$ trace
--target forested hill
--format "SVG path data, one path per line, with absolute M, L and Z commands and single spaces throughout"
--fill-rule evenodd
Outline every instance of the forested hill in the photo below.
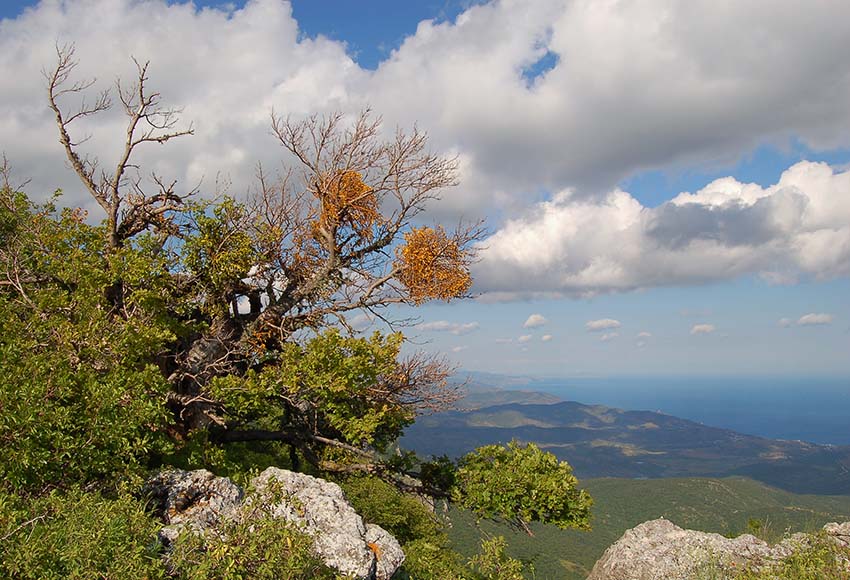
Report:
M 772 440 L 708 426 L 661 413 L 648 411 L 628 411 L 597 405 L 586 405 L 574 402 L 560 402 L 551 404 L 506 404 L 465 411 L 453 411 L 422 418 L 407 430 L 400 444 L 425 456 L 445 454 L 455 458 L 481 445 L 514 440 L 533 442 L 571 464 L 579 478 L 612 477 L 644 478 L 742 475 L 795 493 L 834 494 L 850 494 L 850 447 L 825 446 L 798 441 Z

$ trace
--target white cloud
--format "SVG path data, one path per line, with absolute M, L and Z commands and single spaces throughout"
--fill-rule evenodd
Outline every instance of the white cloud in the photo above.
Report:
M 642 331 L 637 334 L 637 338 L 651 338 L 652 336 L 651 332 L 646 331 Z
M 31 192 L 45 196 L 57 186 L 66 188 L 69 203 L 88 201 L 65 166 L 45 100 L 41 69 L 53 63 L 55 42 L 76 41 L 83 76 L 97 75 L 104 83 L 132 73 L 129 55 L 151 61 L 151 84 L 172 105 L 185 107 L 184 118 L 195 122 L 196 136 L 166 149 L 152 148 L 139 160 L 190 187 L 204 175 L 207 189 L 218 172 L 231 176 L 237 195 L 247 187 L 257 160 L 275 169 L 280 153 L 268 136 L 268 113 L 273 106 L 281 115 L 340 110 L 349 113 L 370 105 L 385 117 L 389 129 L 418 121 L 429 133 L 435 150 L 458 155 L 463 189 L 447 193 L 443 213 L 477 215 L 493 206 L 515 211 L 528 205 L 524 192 L 557 191 L 576 186 L 573 199 L 606 191 L 627 176 L 649 168 L 682 168 L 701 162 L 730 163 L 758 143 L 784 143 L 792 135 L 814 149 L 847 145 L 850 133 L 849 33 L 850 3 L 814 2 L 799 19 L 799 2 L 776 0 L 767 11 L 761 3 L 738 2 L 720 11 L 711 0 L 600 3 L 593 0 L 535 2 L 504 0 L 471 7 L 453 22 L 424 21 L 374 72 L 359 68 L 342 44 L 323 37 L 306 39 L 283 0 L 252 0 L 241 9 L 205 8 L 156 0 L 46 0 L 16 19 L 0 21 L 0 143 L 16 145 L 8 153 L 20 176 L 34 178 Z M 663 283 L 670 273 L 620 272 L 621 262 L 603 252 L 599 260 L 581 267 L 571 258 L 564 283 L 544 282 L 558 292 Z M 121 137 L 122 119 L 115 114 L 95 129 L 86 149 L 110 165 Z M 522 74 L 547 54 L 558 56 L 556 66 L 532 80 Z M 834 248 L 834 236 L 823 234 L 797 240 L 807 248 Z M 716 30 L 725 32 L 722 47 L 716 41 Z M 769 52 L 761 42 L 772 38 Z
M 606 333 L 602 335 L 601 335 L 599 340 L 602 342 L 607 342 L 619 337 L 619 333 L 617 332 L 613 332 L 609 333 Z
M 541 341 L 544 342 L 548 342 L 552 340 L 554 335 L 548 334 L 541 336 Z
M 534 328 L 543 326 L 547 323 L 547 319 L 540 314 L 531 314 L 528 318 L 523 325 L 524 328 Z
M 421 331 L 440 332 L 447 332 L 454 335 L 464 335 L 477 330 L 480 326 L 479 322 L 459 323 L 442 320 L 439 321 L 435 321 L 417 324 L 415 328 Z
M 696 193 L 682 193 L 674 199 L 655 208 L 644 207 L 626 192 L 616 190 L 600 201 L 576 198 L 570 191 L 561 192 L 550 201 L 542 202 L 524 216 L 510 220 L 483 244 L 482 261 L 475 268 L 477 290 L 498 293 L 504 298 L 540 295 L 583 295 L 669 285 L 690 285 L 730 279 L 747 274 L 758 274 L 771 280 L 771 271 L 786 277 L 805 275 L 821 279 L 850 275 L 850 172 L 837 172 L 824 163 L 799 162 L 784 172 L 777 184 L 767 188 L 739 182 L 731 178 L 718 179 Z
M 523 335 L 518 338 L 516 342 L 522 343 L 526 343 L 531 341 L 532 339 L 532 335 L 528 334 L 527 335 Z
M 606 318 L 605 319 L 593 320 L 586 322 L 585 327 L 589 332 L 595 332 L 603 330 L 613 329 L 621 327 L 620 321 L 614 319 Z
M 374 318 L 366 314 L 362 313 L 356 315 L 347 322 L 356 332 L 363 332 L 371 328 L 374 324 Z
M 468 349 L 468 345 L 463 345 L 461 346 L 455 346 L 450 350 L 454 353 L 458 353 Z
M 802 326 L 825 325 L 831 324 L 833 320 L 832 315 L 823 313 L 810 313 L 800 317 L 797 322 L 797 325 Z
M 696 324 L 691 327 L 690 334 L 695 335 L 709 334 L 713 333 L 716 329 L 715 325 L 709 324 Z
M 785 328 L 790 327 L 793 323 L 792 319 L 786 318 L 780 318 L 777 323 L 779 327 Z

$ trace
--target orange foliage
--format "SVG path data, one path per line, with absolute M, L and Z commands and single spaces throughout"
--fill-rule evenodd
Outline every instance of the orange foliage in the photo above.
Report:
M 469 256 L 456 240 L 450 238 L 441 226 L 434 228 L 428 227 L 416 228 L 404 235 L 406 244 L 397 251 L 397 264 L 400 268 L 398 279 L 405 285 L 412 300 L 417 304 L 433 299 L 449 300 L 464 295 L 469 289 L 472 282 L 468 267 Z
M 372 226 L 379 220 L 378 201 L 374 191 L 363 181 L 360 173 L 349 170 L 336 173 L 325 185 L 321 199 L 322 207 L 320 225 L 330 230 L 337 226 L 350 226 L 361 238 L 372 239 Z

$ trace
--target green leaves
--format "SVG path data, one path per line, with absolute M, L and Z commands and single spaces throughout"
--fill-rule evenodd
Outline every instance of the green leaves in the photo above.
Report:
M 145 285 L 161 298 L 167 267 L 161 258 L 132 246 L 108 255 L 100 230 L 85 223 L 77 212 L 64 211 L 59 216 L 46 214 L 51 208 L 39 208 L 0 195 L 0 221 L 3 225 L 5 245 L 0 250 L 0 264 L 7 278 L 21 283 L 0 287 L 0 425 L 3 452 L 0 456 L 0 477 L 6 490 L 36 490 L 48 485 L 69 485 L 102 480 L 110 482 L 143 469 L 150 458 L 168 447 L 164 432 L 169 416 L 164 404 L 169 387 L 159 367 L 152 363 L 165 345 L 174 340 L 176 326 L 161 302 L 131 290 Z M 118 308 L 106 292 L 125 276 L 128 284 L 119 286 L 124 294 Z
M 142 579 L 153 580 L 166 578 L 165 567 L 159 558 L 160 546 L 156 539 L 156 531 L 161 525 L 146 514 L 142 503 L 125 494 L 113 498 L 73 489 L 63 493 L 55 491 L 43 497 L 24 502 L 13 496 L 0 496 L 0 577 L 20 580 L 87 580 L 98 578 L 121 580 Z
M 461 460 L 453 495 L 455 501 L 482 517 L 503 519 L 518 526 L 530 534 L 528 523 L 534 521 L 553 524 L 561 528 L 589 529 L 590 509 L 593 501 L 586 492 L 577 488 L 577 480 L 572 473 L 572 468 L 565 462 L 559 462 L 553 454 L 542 451 L 534 444 L 522 446 L 513 440 L 505 447 L 497 445 L 484 446 L 467 455 Z
M 273 364 L 268 364 L 260 371 L 249 370 L 242 378 L 232 375 L 214 379 L 209 386 L 209 396 L 222 403 L 231 418 L 243 422 L 252 422 L 266 426 L 288 421 L 290 425 L 306 427 L 353 445 L 367 445 L 380 448 L 396 439 L 404 427 L 413 421 L 413 413 L 385 384 L 397 370 L 397 359 L 402 339 L 398 334 L 383 336 L 377 333 L 369 338 L 346 337 L 336 330 L 330 330 L 302 344 L 287 343 Z
M 259 256 L 252 238 L 245 230 L 247 215 L 245 208 L 231 198 L 225 198 L 221 203 L 213 205 L 209 204 L 198 204 L 190 214 L 194 223 L 193 234 L 186 239 L 182 254 L 185 267 L 199 279 L 210 293 L 203 305 L 208 310 L 225 309 L 234 290 L 243 278 L 247 277 L 252 266 L 256 264 Z

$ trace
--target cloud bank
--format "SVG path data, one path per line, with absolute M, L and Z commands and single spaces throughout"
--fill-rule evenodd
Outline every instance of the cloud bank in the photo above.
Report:
M 192 184 L 204 176 L 208 188 L 218 173 L 229 175 L 238 194 L 249 184 L 257 160 L 275 168 L 281 156 L 268 136 L 269 110 L 295 115 L 334 110 L 354 112 L 370 105 L 385 117 L 389 127 L 417 122 L 429 131 L 435 149 L 459 156 L 462 187 L 447 195 L 444 212 L 477 216 L 481 208 L 525 206 L 529 193 L 575 187 L 578 196 L 608 191 L 625 177 L 648 168 L 667 168 L 701 162 L 730 162 L 759 143 L 781 143 L 793 136 L 812 148 L 830 148 L 850 143 L 850 34 L 850 3 L 812 2 L 801 19 L 799 1 L 779 0 L 735 3 L 720 11 L 712 0 L 649 0 L 639 3 L 557 0 L 535 3 L 505 0 L 470 7 L 454 21 L 425 21 L 373 71 L 362 69 L 339 41 L 304 37 L 284 0 L 249 0 L 242 9 L 204 8 L 161 0 L 45 0 L 18 18 L 0 22 L 0 138 L 18 171 L 47 192 L 65 186 L 74 202 L 84 199 L 68 171 L 45 177 L 42 168 L 64 165 L 44 98 L 43 68 L 54 64 L 54 42 L 76 42 L 83 76 L 99 76 L 102 86 L 133 72 L 130 56 L 151 61 L 151 85 L 195 123 L 197 136 L 150 158 L 158 170 Z M 121 136 L 121 118 L 95 126 L 87 150 L 109 161 Z
M 850 274 L 849 175 L 819 164 L 801 163 L 789 169 L 774 187 L 762 188 L 725 178 L 656 208 L 645 207 L 615 185 L 635 173 L 705 164 L 730 164 L 759 144 L 786 144 L 792 137 L 815 151 L 850 145 L 850 2 L 818 2 L 805 5 L 789 0 L 737 2 L 720 11 L 713 0 L 649 0 L 639 3 L 562 0 L 534 3 L 506 0 L 472 6 L 453 21 L 424 21 L 373 71 L 362 69 L 339 41 L 304 36 L 284 0 L 249 0 L 243 8 L 203 8 L 160 0 L 45 0 L 18 18 L 0 22 L 0 140 L 19 178 L 33 178 L 28 191 L 42 199 L 61 186 L 67 202 L 99 211 L 68 170 L 44 96 L 42 71 L 55 63 L 55 43 L 76 42 L 80 78 L 99 77 L 99 87 L 134 74 L 130 56 L 151 61 L 150 85 L 195 124 L 196 136 L 142 153 L 137 162 L 190 189 L 201 181 L 203 192 L 213 191 L 217 175 L 239 196 L 250 187 L 257 162 L 274 172 L 285 157 L 269 135 L 269 111 L 296 116 L 339 110 L 351 114 L 368 106 L 384 116 L 388 131 L 417 123 L 429 132 L 434 150 L 458 157 L 460 182 L 433 211 L 437 219 L 515 215 L 496 229 L 478 266 L 476 290 L 495 296 L 574 296 L 667 285 L 699 284 L 755 273 L 772 283 L 790 283 L 800 276 L 826 278 Z M 110 167 L 120 149 L 124 120 L 117 113 L 78 127 L 77 138 L 92 134 L 83 149 Z
M 642 205 L 628 193 L 617 189 L 600 200 L 576 198 L 569 189 L 539 204 L 522 217 L 510 220 L 485 242 L 481 260 L 475 271 L 476 289 L 509 296 L 559 295 L 578 296 L 661 286 L 701 284 L 732 279 L 742 275 L 757 274 L 770 283 L 789 283 L 804 275 L 824 279 L 850 275 L 850 171 L 836 171 L 824 163 L 799 162 L 784 172 L 776 185 L 764 188 L 729 178 L 718 179 L 695 193 L 683 193 L 654 209 Z

